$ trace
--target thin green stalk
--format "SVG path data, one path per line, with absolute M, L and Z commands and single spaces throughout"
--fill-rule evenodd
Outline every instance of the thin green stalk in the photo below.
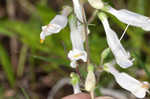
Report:
M 26 58 L 28 47 L 24 44 L 22 48 L 20 53 L 18 67 L 17 72 L 17 76 L 20 77 L 23 75 L 24 67 L 24 63 L 25 65 Z

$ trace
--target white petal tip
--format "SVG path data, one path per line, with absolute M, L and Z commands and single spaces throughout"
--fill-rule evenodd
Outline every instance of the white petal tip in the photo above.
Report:
M 121 67 L 124 68 L 128 68 L 132 66 L 133 65 L 133 61 L 131 60 L 124 60 L 116 59 L 117 64 Z
M 142 91 L 138 90 L 136 93 L 132 93 L 138 98 L 144 98 L 146 95 L 146 91 L 144 90 L 140 90 Z
M 46 29 L 47 26 L 42 26 L 42 30 Z

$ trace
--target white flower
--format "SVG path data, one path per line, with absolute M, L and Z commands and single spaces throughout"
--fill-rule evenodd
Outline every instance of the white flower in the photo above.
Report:
M 150 31 L 150 18 L 147 17 L 133 12 L 129 11 L 125 9 L 117 10 L 109 6 L 106 11 L 110 13 L 116 17 L 121 21 L 124 23 L 128 24 L 133 26 L 140 27 L 144 30 L 146 31 Z
M 84 51 L 76 49 L 71 50 L 68 54 L 68 57 L 71 61 L 70 67 L 71 65 L 72 68 L 76 68 L 76 61 L 81 59 L 82 60 L 85 62 L 87 61 L 87 53 Z
M 59 32 L 64 28 L 65 28 L 66 24 L 67 26 L 67 20 L 68 22 L 67 16 L 71 13 L 72 9 L 72 8 L 68 6 L 64 6 L 62 12 L 61 10 L 61 15 L 56 15 L 51 21 L 48 25 L 44 26 L 42 26 L 42 31 L 40 35 L 40 37 L 41 41 L 39 42 L 43 43 L 43 41 L 44 41 L 46 36 L 53 34 L 55 34 Z
M 126 73 L 122 72 L 122 73 L 119 72 L 113 67 L 114 66 L 109 63 L 108 63 L 104 65 L 108 68 L 106 70 L 112 74 L 115 78 L 116 82 L 123 88 L 129 91 L 133 94 L 138 98 L 144 98 L 146 94 L 146 92 L 148 92 L 149 87 L 149 83 L 147 82 L 141 82 L 132 77 Z
M 76 61 L 81 59 L 82 60 L 85 62 L 87 61 L 87 54 L 85 50 L 84 49 L 84 38 L 85 40 L 84 33 L 84 27 L 79 22 L 74 15 L 70 16 L 69 21 L 69 23 L 71 32 L 70 34 L 72 45 L 72 50 L 68 53 L 68 57 L 71 61 L 71 67 L 75 68 L 76 66 Z
M 130 55 L 128 51 L 127 53 L 121 44 L 120 41 L 117 36 L 115 32 L 110 28 L 107 17 L 106 16 L 104 13 L 100 13 L 99 15 L 99 19 L 100 18 L 102 22 L 106 33 L 107 41 L 108 44 L 111 50 L 115 57 L 117 64 L 118 64 L 123 68 L 127 68 L 133 65 L 133 60 L 130 60 Z
M 98 9 L 102 9 L 104 6 L 103 2 L 100 0 L 88 0 L 88 1 L 92 7 Z
M 83 22 L 84 16 L 83 18 L 84 13 L 83 8 L 79 0 L 71 0 L 73 1 L 74 9 L 75 14 L 78 19 L 83 23 Z
M 67 17 L 62 15 L 56 15 L 48 25 L 44 26 L 42 26 L 42 31 L 40 35 L 41 42 L 44 41 L 46 36 L 56 33 L 60 32 L 62 28 L 63 29 L 67 24 Z

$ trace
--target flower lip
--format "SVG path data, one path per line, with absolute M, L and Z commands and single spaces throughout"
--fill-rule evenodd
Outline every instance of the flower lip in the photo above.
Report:
M 79 60 L 80 59 L 84 61 L 85 63 L 87 61 L 87 57 L 86 59 L 87 55 L 85 51 L 81 51 L 77 49 L 73 49 L 75 50 L 71 50 L 68 55 L 69 59 L 72 60 Z

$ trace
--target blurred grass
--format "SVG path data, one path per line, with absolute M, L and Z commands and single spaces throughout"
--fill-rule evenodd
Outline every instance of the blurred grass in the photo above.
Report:
M 13 87 L 14 87 L 15 82 L 15 78 L 14 71 L 10 62 L 9 55 L 8 57 L 7 53 L 1 44 L 0 45 L 0 61 L 2 65 L 3 69 L 4 70 L 6 75 L 7 75 L 7 78 L 12 88 Z
M 26 68 L 26 63 L 28 63 L 30 67 L 29 67 L 31 70 L 29 74 L 34 82 L 36 82 L 35 72 L 34 72 L 38 67 L 43 68 L 44 72 L 50 72 L 54 70 L 59 69 L 61 65 L 68 67 L 69 67 L 69 59 L 67 58 L 67 54 L 71 47 L 69 27 L 67 27 L 60 32 L 59 34 L 55 34 L 48 37 L 46 39 L 44 44 L 40 44 L 40 38 L 41 26 L 48 24 L 50 21 L 58 12 L 54 11 L 51 7 L 47 6 L 47 0 L 41 0 L 41 2 L 38 2 L 34 5 L 36 9 L 36 15 L 33 11 L 30 16 L 28 20 L 13 20 L 13 21 L 6 17 L 0 19 L 0 34 L 10 38 L 11 37 L 15 36 L 21 44 L 22 45 L 24 45 L 19 52 L 19 58 L 18 73 L 19 77 L 22 77 L 24 72 Z M 146 40 L 150 40 L 150 38 L 146 39 L 145 40 L 145 35 L 150 35 L 150 32 L 145 32 L 142 30 L 138 28 L 133 27 L 129 27 L 126 34 L 128 38 L 123 38 L 122 42 L 127 49 L 131 52 L 133 56 L 138 58 L 139 59 L 135 60 L 135 64 L 133 68 L 131 68 L 131 71 L 143 69 L 146 73 L 146 76 L 142 77 L 143 78 L 147 80 L 149 79 L 150 75 L 149 70 L 150 72 L 150 41 Z M 100 62 L 100 55 L 103 50 L 108 47 L 105 36 L 105 33 L 102 25 L 98 18 L 94 18 L 96 19 L 91 23 L 96 25 L 92 26 L 89 26 L 91 33 L 89 36 L 90 53 L 91 51 L 90 58 L 92 63 L 98 65 Z M 16 78 L 17 78 L 11 65 L 9 54 L 10 54 L 7 49 L 3 43 L 1 43 L 0 46 L 0 59 L 3 70 L 4 70 L 8 80 L 11 86 L 13 86 L 18 83 L 16 83 Z M 120 7 L 125 7 L 129 10 L 145 15 L 150 15 L 149 11 L 150 7 L 148 5 L 150 1 L 148 0 L 121 0 L 119 1 Z M 116 28 L 116 25 L 118 29 L 117 31 L 119 35 L 121 35 L 123 30 L 125 29 L 126 25 L 122 23 L 114 17 L 110 15 L 109 15 L 111 23 L 112 28 Z M 112 81 L 108 81 L 113 77 L 107 75 L 105 72 L 103 75 L 102 73 L 101 79 L 103 79 L 100 83 L 100 85 L 106 85 Z M 105 1 L 115 7 L 114 3 L 113 5 L 113 0 L 103 0 Z M 144 52 L 145 58 L 144 60 L 142 56 Z M 131 72 L 132 75 L 135 72 Z M 68 2 L 67 0 L 64 2 Z M 60 71 L 64 71 L 60 69 Z M 38 13 L 38 16 L 34 16 L 37 15 Z

